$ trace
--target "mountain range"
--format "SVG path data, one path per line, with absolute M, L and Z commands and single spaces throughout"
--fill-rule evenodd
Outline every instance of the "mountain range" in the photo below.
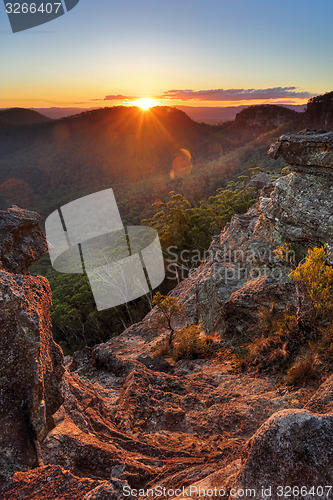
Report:
M 283 167 L 283 161 L 273 162 L 266 156 L 267 147 L 283 133 L 296 132 L 313 124 L 330 126 L 330 113 L 326 109 L 332 97 L 328 94 L 321 99 L 311 100 L 310 107 L 313 111 L 300 113 L 281 106 L 266 105 L 249 107 L 241 110 L 233 120 L 217 125 L 196 122 L 183 111 L 168 107 L 155 107 L 145 112 L 135 107 L 115 107 L 92 110 L 64 118 L 53 120 L 34 110 L 15 108 L 0 111 L 0 209 L 18 203 L 24 208 L 37 210 L 45 216 L 60 205 L 77 197 L 109 187 L 114 189 L 124 219 L 135 224 L 149 214 L 150 205 L 157 200 L 164 200 L 170 191 L 182 192 L 194 203 L 213 194 L 217 188 L 241 174 L 248 175 L 249 169 L 258 167 L 264 170 L 274 170 Z M 326 111 L 318 111 L 324 107 Z

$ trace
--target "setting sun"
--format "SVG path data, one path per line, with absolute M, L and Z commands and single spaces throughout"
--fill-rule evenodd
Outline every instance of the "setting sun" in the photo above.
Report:
M 141 98 L 139 99 L 133 103 L 134 105 L 139 107 L 143 110 L 147 110 L 156 105 L 156 101 L 154 99 L 150 98 Z

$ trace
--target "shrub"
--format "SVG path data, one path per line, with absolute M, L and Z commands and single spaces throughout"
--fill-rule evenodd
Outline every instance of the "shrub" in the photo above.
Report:
M 304 256 L 302 249 L 304 252 L 304 248 L 300 244 L 296 243 L 285 243 L 279 246 L 273 250 L 274 256 L 275 254 L 276 259 L 285 264 L 293 269 L 295 268 L 296 264 L 298 264 Z
M 306 302 L 306 299 L 310 299 L 316 318 L 325 321 L 330 321 L 333 311 L 333 267 L 328 265 L 326 261 L 327 257 L 326 247 L 309 249 L 308 254 L 303 263 L 299 264 L 297 268 L 290 273 L 289 277 L 296 282 L 300 296 L 300 301 Z
M 332 369 L 333 365 L 333 325 L 328 325 L 320 329 L 320 337 L 318 341 L 310 341 L 309 346 L 314 353 L 319 356 L 320 359 L 324 362 L 327 369 Z
M 175 344 L 172 355 L 175 360 L 184 359 L 195 359 L 208 357 L 214 352 L 214 344 L 213 339 L 202 335 L 202 329 L 197 325 L 190 325 L 177 332 L 175 340 Z
M 190 325 L 176 332 L 174 344 L 171 347 L 168 340 L 163 340 L 156 345 L 154 349 L 157 355 L 161 357 L 171 357 L 176 361 L 183 359 L 191 359 L 206 358 L 211 356 L 215 353 L 217 345 L 211 337 L 207 337 L 202 331 L 201 327 L 197 325 Z
M 171 356 L 172 352 L 170 345 L 168 341 L 163 340 L 155 346 L 154 350 L 156 355 L 162 358 L 169 357 Z

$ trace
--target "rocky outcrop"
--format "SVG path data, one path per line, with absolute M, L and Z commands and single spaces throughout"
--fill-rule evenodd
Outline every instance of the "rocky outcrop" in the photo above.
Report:
M 333 250 L 333 200 L 332 196 L 333 168 L 333 132 L 318 133 L 313 131 L 292 136 L 282 136 L 278 142 L 270 149 L 270 153 L 275 159 L 282 155 L 290 164 L 290 168 L 296 171 L 285 177 L 280 178 L 277 182 L 271 198 L 263 203 L 263 212 L 274 225 L 276 233 L 282 238 L 289 241 L 303 244 L 309 247 L 327 245 L 329 252 Z M 333 264 L 333 253 L 328 258 Z
M 293 243 L 300 257 L 304 256 L 308 247 L 327 245 L 329 251 L 333 251 L 333 205 L 331 173 L 333 173 L 333 134 L 316 132 L 284 136 L 271 148 L 270 153 L 276 158 L 281 155 L 288 161 L 293 162 L 291 166 L 292 173 L 275 181 L 273 190 L 269 197 L 261 197 L 259 202 L 244 215 L 235 215 L 223 233 L 213 240 L 209 252 L 209 258 L 172 292 L 179 297 L 187 309 L 189 321 L 202 323 L 207 332 L 219 332 L 225 340 L 238 341 L 244 336 L 248 336 L 258 323 L 260 312 L 272 306 L 281 311 L 297 305 L 295 286 L 288 277 L 291 269 L 288 263 L 278 259 L 274 251 L 285 243 Z M 329 262 L 333 263 L 333 252 L 328 256 Z
M 303 244 L 305 247 L 318 245 L 321 246 L 326 244 L 333 249 L 333 218 L 332 185 L 324 178 L 313 175 L 294 173 L 280 179 L 276 182 L 275 189 L 270 199 L 263 200 L 261 204 L 262 210 L 268 220 L 274 224 L 274 229 L 275 233 L 280 240 Z
M 260 311 L 271 307 L 273 303 L 278 310 L 283 310 L 287 307 L 296 305 L 296 298 L 294 286 L 288 276 L 291 269 L 287 264 L 276 257 L 274 250 L 286 240 L 275 230 L 274 221 L 270 220 L 263 211 L 270 199 L 263 199 L 246 214 L 235 216 L 224 232 L 219 237 L 213 241 L 209 251 L 209 259 L 191 274 L 190 278 L 181 283 L 173 292 L 186 305 L 189 322 L 201 323 L 207 332 L 218 332 L 223 336 L 224 340 L 231 339 L 239 340 L 244 335 L 248 336 L 250 328 L 257 325 Z
M 1 332 L 0 349 L 0 446 L 1 450 L 0 463 L 0 478 L 8 477 L 18 470 L 26 470 L 39 464 L 41 460 L 40 453 L 40 444 L 53 424 L 52 416 L 62 403 L 61 380 L 64 369 L 62 350 L 53 342 L 50 320 L 51 293 L 47 279 L 26 274 L 28 266 L 45 252 L 46 242 L 38 222 L 40 218 L 37 214 L 21 210 L 15 207 L 5 212 L 0 212 L 1 256 L 0 285 L 0 328 Z
M 286 160 L 293 170 L 308 173 L 315 175 L 333 176 L 333 132 L 323 132 L 309 131 L 298 134 L 282 136 L 269 150 L 269 153 L 275 160 L 281 156 Z
M 288 488 L 290 497 L 296 498 L 301 495 L 305 499 L 325 497 L 333 499 L 333 492 L 329 489 L 333 479 L 332 461 L 333 457 L 333 415 L 324 416 L 316 415 L 300 410 L 285 410 L 274 415 L 258 430 L 248 443 L 248 448 L 243 458 L 244 464 L 234 487 L 236 491 L 253 489 L 256 493 L 255 498 L 263 499 L 268 497 L 273 500 L 277 500 L 283 496 L 288 496 Z M 301 490 L 303 486 L 303 492 L 297 494 L 297 488 Z M 241 498 L 240 494 L 235 498 Z

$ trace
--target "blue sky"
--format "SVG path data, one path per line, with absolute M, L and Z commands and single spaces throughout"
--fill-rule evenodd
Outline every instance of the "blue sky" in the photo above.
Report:
M 80 0 L 79 4 L 64 16 L 42 26 L 16 34 L 11 32 L 4 6 L 0 4 L 1 77 L 0 107 L 17 105 L 32 106 L 94 106 L 106 96 L 120 95 L 130 99 L 141 96 L 162 97 L 170 90 L 181 91 L 173 94 L 173 101 L 191 105 L 230 105 L 233 101 L 224 101 L 226 93 L 216 93 L 217 101 L 206 100 L 208 93 L 186 95 L 185 90 L 201 91 L 239 89 L 263 89 L 295 87 L 292 91 L 285 89 L 285 100 L 301 101 L 296 93 L 318 94 L 332 90 L 333 76 L 332 52 L 333 46 L 333 0 L 279 0 L 121 0 Z M 107 101 L 108 105 L 121 103 L 122 99 Z M 256 93 L 248 98 L 256 103 Z M 306 94 L 300 94 L 304 102 Z

